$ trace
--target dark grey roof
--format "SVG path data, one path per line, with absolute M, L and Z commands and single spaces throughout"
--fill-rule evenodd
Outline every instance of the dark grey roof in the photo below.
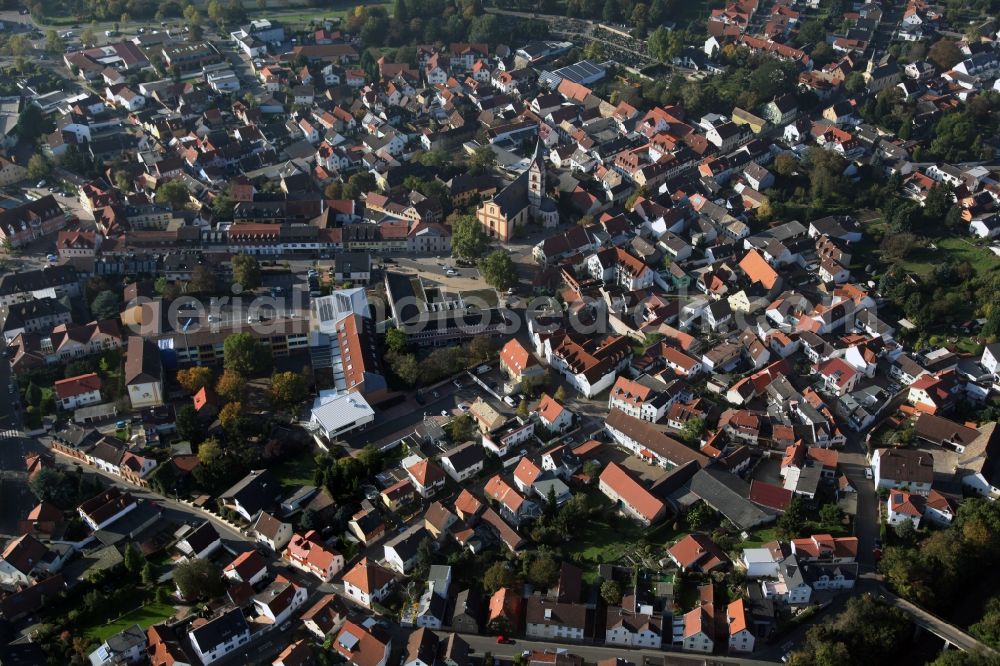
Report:
M 204 550 L 221 537 L 212 524 L 207 520 L 190 532 L 184 539 L 189 545 L 193 553 L 197 554 Z
M 416 555 L 419 545 L 424 538 L 429 538 L 428 532 L 421 526 L 416 529 L 410 529 L 391 540 L 386 543 L 386 547 L 392 547 L 404 562 L 410 559 Z
M 369 272 L 371 267 L 371 255 L 367 252 L 342 252 L 335 255 L 334 271 L 339 274 L 357 272 Z
M 25 327 L 26 322 L 41 318 L 69 314 L 69 309 L 56 298 L 44 298 L 11 304 L 8 309 L 8 314 L 3 327 L 4 332 Z
M 234 608 L 192 631 L 191 635 L 204 653 L 231 640 L 235 637 L 248 632 L 249 628 L 241 609 Z
M 749 486 L 743 480 L 723 469 L 712 466 L 699 471 L 693 476 L 690 485 L 691 491 L 713 508 L 721 513 L 742 531 L 773 520 L 775 516 L 762 510 L 749 501 Z
M 0 295 L 7 295 L 38 290 L 75 283 L 79 279 L 75 268 L 71 266 L 48 266 L 42 269 L 10 273 L 0 277 Z
M 270 470 L 254 470 L 221 495 L 221 498 L 238 502 L 250 515 L 254 515 L 257 511 L 273 508 L 280 500 L 282 493 L 282 489 L 279 481 Z
M 444 453 L 442 458 L 448 458 L 455 469 L 460 472 L 482 462 L 484 458 L 483 449 L 473 442 L 467 442 Z

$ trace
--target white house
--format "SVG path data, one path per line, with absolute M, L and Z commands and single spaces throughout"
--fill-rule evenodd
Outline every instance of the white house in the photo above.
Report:
M 205 664 L 210 664 L 229 654 L 234 650 L 248 643 L 250 639 L 250 629 L 240 608 L 234 608 L 205 623 L 195 626 L 190 632 L 189 636 L 191 645 L 197 657 Z
M 611 645 L 619 645 L 631 648 L 641 648 L 660 649 L 662 645 L 664 621 L 662 616 L 638 612 L 619 607 L 609 607 L 607 611 L 605 643 Z
M 242 553 L 223 569 L 223 576 L 237 582 L 246 582 L 253 587 L 268 578 L 268 571 L 267 562 L 257 550 L 250 550 Z
M 393 574 L 387 569 L 374 562 L 370 562 L 366 557 L 359 561 L 343 578 L 343 582 L 346 595 L 357 603 L 369 608 L 376 602 L 381 602 L 388 594 L 394 579 Z
M 207 559 L 222 546 L 221 537 L 211 522 L 207 520 L 196 528 L 187 530 L 176 546 L 188 559 Z
M 753 652 L 755 644 L 755 637 L 750 628 L 752 624 L 743 599 L 739 598 L 727 605 L 726 619 L 729 637 L 729 650 L 737 652 Z
M 536 411 L 540 421 L 545 428 L 551 432 L 563 432 L 572 425 L 573 419 L 573 413 L 547 394 L 542 394 L 541 399 Z
M 747 578 L 777 577 L 780 562 L 783 556 L 779 549 L 775 550 L 770 548 L 763 547 L 759 548 L 745 548 L 739 560 L 745 569 Z
M 455 481 L 461 483 L 482 471 L 485 459 L 482 448 L 474 442 L 468 442 L 441 454 L 440 464 L 446 473 Z
M 412 569 L 417 559 L 420 543 L 426 538 L 431 538 L 429 534 L 422 524 L 418 523 L 384 544 L 384 554 L 385 560 L 389 567 L 398 573 L 405 575 Z
M 290 541 L 293 533 L 292 525 L 279 520 L 269 513 L 262 511 L 254 522 L 250 529 L 250 533 L 255 536 L 258 542 L 267 545 L 273 552 L 280 553 Z
M 91 653 L 88 657 L 91 666 L 116 666 L 120 664 L 136 663 L 143 660 L 146 655 L 146 633 L 137 625 L 133 625 L 108 637 L 103 644 Z
M 263 619 L 273 627 L 280 625 L 290 618 L 306 601 L 308 597 L 308 588 L 296 585 L 279 574 L 273 582 L 253 598 L 254 608 L 258 616 L 258 620 Z
M 909 449 L 877 449 L 872 455 L 871 465 L 876 489 L 904 489 L 917 494 L 926 496 L 930 493 L 933 480 L 933 457 L 929 452 Z
M 373 422 L 375 418 L 375 412 L 359 393 L 351 392 L 338 395 L 324 391 L 316 400 L 311 411 L 310 426 L 314 431 L 328 441 L 332 442 L 339 436 Z
M 64 410 L 71 410 L 84 406 L 101 402 L 101 381 L 98 373 L 90 373 L 61 380 L 55 382 L 54 387 L 58 406 Z

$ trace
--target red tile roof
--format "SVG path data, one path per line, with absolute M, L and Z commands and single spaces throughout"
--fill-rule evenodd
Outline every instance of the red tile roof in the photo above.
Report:
M 56 395 L 59 400 L 63 400 L 94 391 L 100 391 L 102 386 L 100 378 L 96 373 L 88 373 L 54 382 L 54 387 Z
M 776 485 L 757 480 L 752 480 L 751 485 L 749 499 L 753 502 L 762 506 L 780 511 L 784 511 L 790 503 L 793 495 L 792 491 Z

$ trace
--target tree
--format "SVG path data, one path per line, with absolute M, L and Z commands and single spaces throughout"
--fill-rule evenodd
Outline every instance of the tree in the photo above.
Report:
M 223 373 L 216 384 L 216 392 L 225 399 L 231 401 L 241 401 L 245 394 L 247 384 L 242 374 L 234 370 L 227 369 Z
M 398 354 L 405 352 L 408 346 L 407 337 L 405 333 L 401 330 L 396 328 L 388 328 L 385 333 L 385 343 L 386 349 L 390 352 Z
M 467 414 L 464 414 L 452 420 L 448 427 L 451 440 L 455 443 L 464 442 L 472 437 L 474 424 L 471 416 Z
M 302 375 L 289 371 L 274 374 L 271 379 L 270 397 L 276 406 L 288 408 L 294 407 L 305 401 L 309 393 L 309 387 Z
M 510 586 L 514 580 L 513 573 L 506 562 L 498 561 L 493 564 L 484 572 L 482 582 L 484 591 L 488 594 L 492 594 L 502 588 Z
M 139 574 L 145 561 L 145 559 L 140 552 L 136 549 L 135 545 L 130 542 L 125 546 L 124 561 L 124 565 L 126 569 L 130 574 L 135 575 Z
M 699 442 L 705 431 L 705 420 L 701 417 L 695 417 L 685 421 L 679 433 L 682 440 L 689 444 L 695 444 Z
M 779 175 L 785 177 L 791 176 L 795 171 L 798 165 L 798 162 L 792 154 L 784 151 L 775 158 L 773 166 L 773 170 Z
M 487 283 L 499 290 L 504 291 L 515 285 L 518 277 L 516 267 L 509 254 L 503 250 L 496 250 L 486 257 L 480 264 L 480 270 Z
M 29 160 L 27 167 L 27 175 L 30 180 L 40 180 L 47 177 L 51 170 L 51 165 L 47 159 L 41 154 L 34 154 Z
M 615 580 L 607 580 L 602 583 L 600 590 L 601 597 L 608 606 L 616 606 L 621 603 L 622 595 L 622 591 L 620 586 Z
M 182 180 L 176 179 L 163 183 L 157 187 L 155 195 L 155 203 L 162 205 L 168 205 L 175 209 L 182 209 L 190 200 L 190 193 L 185 183 Z
M 798 537 L 805 524 L 805 510 L 803 506 L 802 501 L 798 495 L 793 495 L 784 513 L 779 518 L 776 524 L 778 531 L 782 533 L 784 537 L 789 539 Z
M 202 442 L 198 447 L 197 454 L 200 464 L 205 466 L 210 467 L 220 464 L 224 458 L 225 453 L 221 445 L 217 439 L 213 438 L 209 438 Z
M 89 25 L 82 31 L 80 36 L 82 44 L 88 47 L 92 47 L 97 41 L 97 34 L 93 24 Z
M 949 70 L 957 64 L 962 61 L 964 57 L 956 42 L 952 40 L 943 38 L 934 43 L 928 51 L 928 58 L 943 71 Z
M 687 511 L 686 517 L 686 521 L 691 528 L 696 529 L 700 528 L 708 524 L 715 516 L 715 511 L 709 505 L 702 501 L 695 504 Z
M 151 564 L 148 560 L 143 563 L 140 574 L 141 580 L 144 585 L 149 586 L 155 582 L 154 572 Z
M 482 226 L 474 216 L 453 216 L 451 221 L 452 231 L 452 256 L 469 260 L 475 260 L 482 256 L 488 244 L 488 239 Z
M 192 277 L 188 284 L 188 291 L 193 293 L 210 294 L 218 292 L 218 277 L 214 270 L 207 265 L 201 264 L 196 266 L 192 271 Z
M 221 594 L 224 590 L 219 569 L 214 563 L 206 559 L 197 558 L 182 563 L 175 567 L 173 578 L 183 598 L 190 600 L 197 599 L 211 599 Z
M 540 589 L 546 589 L 557 581 L 559 574 L 559 563 L 548 553 L 536 556 L 529 564 L 526 573 L 526 578 L 536 587 Z
M 212 384 L 213 377 L 213 373 L 210 368 L 202 366 L 195 366 L 178 370 L 176 376 L 178 382 L 188 393 L 192 394 L 196 393 L 203 388 Z
M 392 353 L 387 355 L 389 366 L 396 377 L 409 386 L 414 386 L 417 382 L 420 376 L 420 367 L 415 355 L 411 353 L 405 354 Z
M 187 404 L 177 411 L 175 422 L 178 435 L 184 440 L 187 440 L 196 446 L 203 438 L 203 429 L 198 416 L 197 411 L 192 404 Z
M 560 403 L 564 403 L 566 399 L 566 392 L 564 387 L 561 385 L 556 388 L 553 397 L 556 401 Z
M 840 507 L 835 503 L 831 502 L 823 505 L 819 511 L 819 518 L 825 523 L 829 525 L 839 523 L 842 519 L 842 513 Z
M 233 257 L 231 262 L 234 280 L 239 283 L 244 291 L 251 291 L 258 288 L 261 284 L 261 269 L 259 263 L 256 258 L 250 255 L 240 254 Z
M 60 470 L 48 467 L 42 467 L 30 480 L 28 484 L 31 491 L 40 502 L 49 502 L 61 508 L 67 508 L 74 503 L 75 495 L 75 485 L 65 473 Z
M 45 42 L 45 50 L 51 54 L 62 54 L 65 50 L 65 41 L 54 28 L 46 31 Z
M 528 402 L 523 398 L 518 405 L 516 411 L 517 415 L 526 418 L 529 412 Z
M 34 143 L 39 137 L 52 131 L 54 125 L 50 119 L 45 115 L 39 107 L 34 104 L 27 104 L 19 115 L 15 128 L 17 136 L 28 143 Z M 70 154 L 69 149 L 66 154 Z
M 237 431 L 242 429 L 241 426 L 246 423 L 246 419 L 243 408 L 242 403 L 238 401 L 226 403 L 219 412 L 218 418 L 222 426 L 228 431 Z
M 245 376 L 254 374 L 263 370 L 266 366 L 265 351 L 253 335 L 244 332 L 230 335 L 224 342 L 224 366 L 226 370 L 231 370 Z
M 490 145 L 482 145 L 475 149 L 470 157 L 469 161 L 470 173 L 477 175 L 489 170 L 496 163 L 496 156 Z
M 844 82 L 845 89 L 852 94 L 858 94 L 862 92 L 866 89 L 867 85 L 863 75 L 859 72 L 855 71 L 848 75 Z
M 91 313 L 97 319 L 110 319 L 118 317 L 121 312 L 121 305 L 119 293 L 110 290 L 106 290 L 99 293 L 91 304 Z

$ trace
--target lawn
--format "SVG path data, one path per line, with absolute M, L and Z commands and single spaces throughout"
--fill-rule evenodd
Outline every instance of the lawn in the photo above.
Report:
M 738 549 L 741 550 L 744 548 L 755 548 L 760 547 L 764 544 L 778 539 L 778 530 L 774 527 L 769 527 L 754 531 L 751 535 L 749 539 L 739 544 Z
M 108 637 L 119 632 L 136 623 L 144 630 L 152 625 L 166 620 L 174 616 L 176 610 L 172 605 L 155 602 L 151 602 L 106 624 L 88 628 L 84 632 L 86 637 L 102 644 Z
M 295 489 L 305 485 L 312 485 L 316 466 L 313 454 L 308 451 L 283 462 L 271 470 L 277 477 L 286 489 Z

